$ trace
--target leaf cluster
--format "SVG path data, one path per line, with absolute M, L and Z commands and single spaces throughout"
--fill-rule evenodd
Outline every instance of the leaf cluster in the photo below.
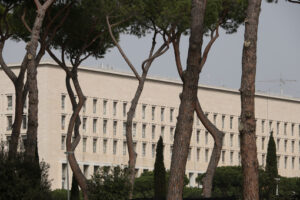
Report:
M 124 200 L 128 198 L 128 197 L 130 186 L 128 183 L 128 174 L 127 170 L 122 170 L 119 166 L 110 168 L 106 166 L 101 168 L 96 172 L 88 182 L 89 199 L 94 200 Z

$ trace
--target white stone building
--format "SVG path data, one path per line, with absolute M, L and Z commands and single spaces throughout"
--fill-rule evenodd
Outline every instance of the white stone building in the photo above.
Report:
M 128 165 L 128 156 L 125 135 L 125 127 L 126 115 L 137 86 L 137 81 L 133 75 L 109 70 L 81 67 L 79 71 L 79 78 L 83 92 L 88 99 L 80 114 L 82 122 L 80 130 L 82 139 L 76 150 L 76 157 L 85 175 L 89 177 L 100 167 L 106 165 Z M 170 161 L 179 103 L 179 94 L 182 89 L 180 81 L 154 78 L 149 77 L 146 83 L 137 108 L 133 126 L 133 137 L 138 155 L 136 166 L 139 174 L 146 170 L 153 170 L 156 144 L 161 134 L 164 140 L 164 153 L 165 167 L 169 169 Z M 65 86 L 65 72 L 54 63 L 43 63 L 38 68 L 39 111 L 38 145 L 40 158 L 50 164 L 50 179 L 53 179 L 52 188 L 66 188 L 66 165 L 65 148 L 67 127 L 72 110 Z M 287 98 L 262 94 L 256 94 L 257 139 L 258 159 L 260 166 L 265 166 L 268 141 L 271 129 L 273 130 L 277 149 L 278 166 L 280 175 L 289 177 L 300 176 L 300 99 Z M 200 85 L 198 95 L 202 106 L 213 123 L 226 133 L 219 166 L 240 165 L 238 122 L 240 113 L 240 96 L 238 91 L 229 89 Z M 200 122 L 196 119 L 194 125 L 186 171 L 187 176 L 191 179 L 189 185 L 196 186 L 195 179 L 199 173 L 205 173 L 213 146 L 213 139 Z M 5 141 L 10 138 L 14 109 L 14 89 L 12 83 L 0 68 L 0 140 Z M 26 112 L 25 110 L 21 137 L 26 140 Z M 18 66 L 11 66 L 14 70 L 18 70 Z

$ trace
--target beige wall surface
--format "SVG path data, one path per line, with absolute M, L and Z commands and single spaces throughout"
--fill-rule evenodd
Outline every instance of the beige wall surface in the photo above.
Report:
M 80 114 L 82 122 L 80 130 L 81 136 L 81 141 L 76 150 L 76 158 L 88 178 L 100 166 L 128 165 L 128 156 L 123 126 L 126 119 L 123 109 L 125 103 L 127 112 L 137 86 L 137 81 L 132 75 L 108 70 L 82 67 L 79 71 L 79 79 L 84 94 L 87 98 L 84 111 L 82 110 Z M 137 108 L 134 123 L 136 127 L 134 139 L 138 156 L 136 166 L 139 174 L 146 170 L 152 170 L 155 159 L 155 144 L 163 133 L 165 147 L 164 152 L 165 165 L 169 170 L 172 146 L 179 106 L 179 95 L 182 89 L 180 81 L 154 78 L 149 78 L 146 83 Z M 65 179 L 66 173 L 65 142 L 68 123 L 72 110 L 65 86 L 65 75 L 63 70 L 51 63 L 44 63 L 39 66 L 38 71 L 39 105 L 39 126 L 38 141 L 40 158 L 50 164 L 49 178 L 53 179 L 52 188 L 59 188 L 67 186 Z M 279 173 L 284 176 L 300 176 L 300 99 L 295 99 L 257 94 L 256 97 L 257 139 L 258 159 L 261 166 L 265 166 L 268 141 L 271 129 L 273 130 L 277 149 L 277 158 L 279 162 Z M 240 112 L 240 98 L 239 91 L 208 86 L 199 86 L 198 95 L 202 106 L 211 121 L 226 133 L 219 166 L 236 165 L 240 164 L 238 125 Z M 191 180 L 190 185 L 196 186 L 195 179 L 198 174 L 205 172 L 213 146 L 213 139 L 206 131 L 202 124 L 195 117 L 189 157 L 186 168 L 186 173 Z M 0 72 L 0 140 L 6 141 L 10 134 L 7 128 L 7 116 L 13 116 L 14 102 L 11 111 L 7 107 L 7 96 L 14 96 L 14 89 L 12 84 L 1 69 Z M 62 109 L 62 96 L 65 96 L 65 107 Z M 22 129 L 22 135 L 26 135 L 26 129 Z M 64 127 L 62 127 L 62 118 L 65 118 Z M 152 119 L 152 112 L 154 108 L 154 119 Z M 16 72 L 17 67 L 13 67 Z

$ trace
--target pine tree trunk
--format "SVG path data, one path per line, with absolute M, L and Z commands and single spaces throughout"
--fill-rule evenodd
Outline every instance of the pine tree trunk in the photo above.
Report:
M 209 164 L 206 171 L 206 175 L 204 176 L 202 180 L 203 186 L 202 192 L 203 196 L 207 198 L 211 197 L 212 187 L 213 180 L 216 169 L 218 165 L 221 153 L 222 147 L 222 141 L 225 134 L 225 133 L 219 130 L 215 125 L 211 123 L 204 113 L 198 100 L 196 107 L 196 112 L 198 117 L 204 126 L 212 136 L 214 140 L 214 147 L 211 155 Z
M 38 9 L 36 19 L 32 30 L 32 34 L 31 39 L 26 48 L 27 50 L 27 54 L 28 62 L 27 69 L 28 95 L 29 102 L 28 113 L 28 118 L 27 141 L 25 154 L 27 159 L 34 161 L 37 142 L 38 117 L 38 98 L 37 75 L 37 71 L 36 64 L 35 60 L 36 52 L 38 45 L 39 36 L 42 24 L 45 15 L 46 9 Z
M 200 71 L 201 53 L 201 49 L 203 40 L 204 24 L 204 16 L 206 5 L 206 0 L 192 0 L 191 21 L 191 33 L 190 37 L 187 64 L 187 69 L 183 73 L 182 77 L 183 83 L 183 88 L 182 92 L 180 96 L 181 102 L 179 108 L 179 113 L 175 131 L 174 146 L 173 150 L 170 171 L 167 200 L 181 200 L 183 191 L 185 171 L 191 136 L 192 134 L 194 111 L 196 106 L 198 86 L 199 76 Z
M 245 26 L 244 42 L 242 60 L 242 73 L 240 93 L 241 93 L 241 121 L 239 129 L 241 137 L 241 152 L 243 175 L 243 200 L 259 200 L 259 191 L 258 166 L 256 140 L 255 136 L 256 134 L 255 111 L 255 86 L 256 64 L 257 35 L 258 26 L 261 2 L 261 0 L 248 0 L 247 16 Z
M 134 187 L 135 173 L 135 169 L 137 154 L 134 149 L 133 139 L 132 134 L 132 128 L 133 120 L 137 105 L 140 97 L 142 93 L 147 74 L 147 72 L 143 72 L 143 74 L 142 78 L 139 82 L 134 98 L 132 99 L 130 108 L 127 114 L 126 129 L 126 138 L 128 150 L 129 158 L 129 163 L 128 161 L 129 167 L 129 179 L 131 188 L 129 194 L 129 199 L 132 199 L 133 191 Z

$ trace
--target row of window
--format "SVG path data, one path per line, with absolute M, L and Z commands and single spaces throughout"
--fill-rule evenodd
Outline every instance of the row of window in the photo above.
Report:
M 104 116 L 108 114 L 108 100 L 103 100 L 102 111 Z M 128 108 L 128 103 L 126 102 L 122 102 L 122 113 L 123 117 L 126 117 Z M 117 116 L 118 101 L 113 101 L 113 107 L 112 112 L 113 116 Z M 161 107 L 160 110 L 160 119 L 162 122 L 165 121 L 165 112 L 166 108 L 165 107 Z M 97 107 L 98 99 L 94 98 L 93 100 L 92 109 L 93 113 L 96 114 L 97 112 Z M 149 107 L 145 104 L 143 104 L 142 107 L 142 119 L 146 119 L 147 107 Z M 169 108 L 169 121 L 172 122 L 174 121 L 174 108 Z M 64 110 L 65 110 L 65 103 L 66 95 L 63 94 L 61 97 L 61 109 Z M 150 119 L 155 120 L 155 118 L 156 106 L 151 106 L 151 111 L 152 115 Z M 82 110 L 83 113 L 87 112 L 86 111 L 86 103 L 84 103 Z
M 7 119 L 7 123 L 6 130 L 10 130 L 12 129 L 13 121 L 13 116 L 11 115 L 7 115 L 6 117 Z M 22 120 L 22 129 L 27 129 L 27 116 L 25 115 L 21 116 L 23 117 Z

